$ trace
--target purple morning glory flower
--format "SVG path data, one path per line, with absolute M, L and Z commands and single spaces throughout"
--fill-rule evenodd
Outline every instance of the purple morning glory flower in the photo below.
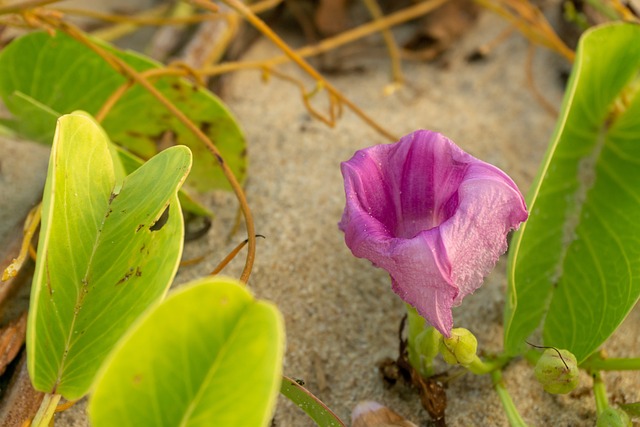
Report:
M 392 278 L 392 288 L 403 300 L 415 307 L 423 318 L 449 338 L 453 324 L 451 308 L 460 304 L 464 297 L 474 292 L 507 248 L 506 236 L 510 230 L 518 227 L 528 216 L 524 200 L 515 183 L 501 170 L 466 153 L 443 135 L 428 130 L 420 130 L 403 137 L 398 143 L 375 146 L 358 151 L 350 160 L 341 164 L 346 196 L 346 205 L 339 227 L 345 234 L 346 243 L 356 257 L 369 259 L 373 264 L 386 270 Z

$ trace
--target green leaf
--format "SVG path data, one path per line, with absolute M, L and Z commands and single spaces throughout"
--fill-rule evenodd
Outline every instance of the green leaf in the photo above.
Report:
M 178 193 L 178 197 L 180 201 L 181 206 L 184 211 L 192 213 L 199 216 L 214 217 L 213 213 L 208 209 L 192 198 L 190 194 L 183 188 L 181 188 Z M 124 169 L 127 173 L 131 173 L 140 167 L 144 162 L 142 159 L 132 153 L 125 150 L 120 147 L 110 144 L 114 149 L 123 165 Z
M 528 197 L 531 216 L 513 238 L 509 261 L 509 292 L 505 314 L 505 347 L 510 354 L 518 352 L 529 335 L 542 324 L 544 344 L 570 350 L 581 363 L 610 336 L 637 302 L 640 295 L 640 223 L 637 219 L 640 215 L 640 101 L 638 81 L 640 66 L 640 25 L 617 23 L 603 26 L 586 32 L 580 41 L 572 74 L 570 78 L 558 124 L 537 178 Z
M 18 101 L 19 108 L 21 112 L 18 116 L 22 116 L 29 117 L 29 124 L 34 126 L 28 130 L 34 133 L 22 134 L 36 141 L 49 137 L 49 129 L 51 122 L 55 127 L 56 120 L 62 115 L 41 104 L 29 97 L 19 94 L 17 94 L 13 101 Z M 110 142 L 109 146 L 112 155 L 117 154 L 126 173 L 131 173 L 141 166 L 144 162 L 144 160 L 132 153 Z M 192 213 L 199 216 L 214 217 L 213 213 L 208 209 L 192 198 L 184 188 L 181 188 L 178 193 L 181 206 L 184 211 Z M 16 121 L 10 122 L 15 130 L 16 125 Z
M 43 142 L 50 145 L 54 137 L 51 131 L 55 129 L 57 119 L 62 115 L 47 106 L 28 96 L 20 92 L 16 92 L 12 97 L 12 111 L 15 116 L 20 117 L 28 118 L 28 127 L 21 126 L 21 122 L 17 122 L 14 120 L 7 120 L 6 124 L 17 133 L 30 140 L 37 142 Z
M 254 299 L 242 284 L 233 280 L 213 277 L 198 280 L 174 292 L 161 304 L 148 312 L 123 339 L 105 365 L 98 378 L 89 405 L 89 414 L 94 427 L 163 426 L 203 427 L 216 426 L 252 427 L 269 425 L 279 389 L 284 345 L 284 333 L 282 316 L 274 305 Z
M 281 388 L 281 393 L 286 397 L 297 405 L 320 427 L 333 427 L 346 426 L 326 405 L 310 392 L 296 381 L 287 377 L 283 377 Z
M 634 402 L 636 403 L 624 404 L 619 405 L 621 409 L 625 411 L 630 417 L 635 418 L 640 418 L 640 402 Z
M 60 118 L 53 144 L 43 198 L 41 227 L 36 265 L 32 288 L 27 335 L 28 365 L 34 388 L 44 392 L 60 394 L 69 400 L 75 400 L 85 395 L 102 362 L 117 341 L 137 317 L 151 304 L 164 296 L 176 272 L 181 254 L 184 230 L 179 202 L 176 193 L 189 171 L 192 157 L 187 147 L 172 147 L 155 156 L 123 181 L 117 182 L 107 136 L 95 121 L 85 113 L 77 112 Z
M 33 115 L 34 103 L 52 111 L 64 114 L 79 109 L 96 114 L 112 93 L 127 81 L 102 58 L 89 48 L 64 34 L 59 33 L 52 37 L 46 33 L 38 32 L 26 35 L 14 41 L 0 52 L 0 94 L 17 121 L 13 127 L 25 135 L 49 144 L 54 132 L 54 122 L 41 114 Z M 158 151 L 158 142 L 167 137 L 177 143 L 189 146 L 194 156 L 194 163 L 189 182 L 198 190 L 231 189 L 216 159 L 200 141 L 148 92 L 138 85 L 134 85 L 115 105 L 102 123 L 111 140 L 146 160 Z M 246 174 L 246 157 L 244 137 L 231 113 L 215 95 L 181 78 L 163 77 L 155 81 L 156 88 L 195 123 L 215 144 L 227 164 L 241 183 Z M 116 55 L 138 71 L 160 68 L 160 64 L 136 53 L 119 51 L 99 41 L 94 42 Z

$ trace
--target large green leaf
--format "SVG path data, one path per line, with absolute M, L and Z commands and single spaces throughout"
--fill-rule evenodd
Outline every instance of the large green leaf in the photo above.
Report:
M 576 60 L 568 86 L 558 124 L 537 178 L 528 197 L 531 216 L 514 237 L 510 251 L 509 278 L 509 294 L 505 315 L 505 345 L 508 352 L 515 353 L 534 330 L 543 325 L 544 344 L 570 350 L 580 362 L 601 345 L 625 318 L 640 296 L 640 103 L 638 80 L 640 67 L 640 25 L 617 23 L 587 31 L 579 42 Z
M 62 114 L 57 112 L 18 92 L 12 99 L 14 112 L 19 111 L 15 116 L 22 117 L 28 117 L 29 131 L 26 136 L 36 141 L 49 137 L 49 129 L 54 126 L 57 120 Z M 183 210 L 199 216 L 213 217 L 213 213 L 208 209 L 193 199 L 185 189 L 181 188 L 178 193 L 178 196 Z M 117 146 L 110 142 L 110 146 L 117 154 L 126 173 L 131 173 L 140 167 L 145 161 L 129 151 Z M 14 121 L 9 124 L 18 125 Z
M 276 307 L 269 303 L 255 300 L 242 284 L 231 279 L 205 278 L 192 283 L 173 293 L 161 304 L 148 312 L 122 340 L 99 374 L 89 406 L 90 419 L 95 427 L 160 426 L 205 427 L 214 426 L 255 427 L 269 425 L 280 385 L 284 339 L 283 320 Z
M 41 227 L 28 322 L 27 341 L 29 371 L 35 388 L 42 391 L 59 394 L 70 400 L 78 399 L 86 393 L 98 369 L 112 347 L 137 317 L 152 303 L 163 297 L 175 274 L 182 251 L 183 231 L 182 215 L 176 193 L 188 173 L 191 163 L 191 155 L 187 147 L 173 147 L 158 154 L 122 181 L 117 181 L 106 134 L 92 118 L 84 113 L 75 113 L 60 117 L 53 144 L 43 199 Z
M 64 114 L 79 109 L 96 114 L 107 98 L 127 80 L 91 49 L 62 33 L 51 36 L 46 33 L 30 33 L 14 41 L 0 52 L 0 94 L 16 119 L 15 127 L 20 133 L 50 144 L 56 123 L 46 114 L 46 110 Z M 201 142 L 146 90 L 136 84 L 118 101 L 102 123 L 112 141 L 125 147 L 146 160 L 158 151 L 158 144 L 166 133 L 173 135 L 176 143 L 188 145 L 194 155 L 194 163 L 189 182 L 201 191 L 213 188 L 231 189 L 216 160 Z M 236 121 L 220 100 L 207 90 L 196 87 L 185 79 L 166 77 L 158 80 L 154 86 L 190 118 L 216 145 L 225 161 L 240 181 L 244 181 L 246 165 L 245 141 Z M 123 52 L 96 41 L 103 47 L 116 55 L 137 70 L 142 71 L 160 67 L 158 63 L 133 52 Z

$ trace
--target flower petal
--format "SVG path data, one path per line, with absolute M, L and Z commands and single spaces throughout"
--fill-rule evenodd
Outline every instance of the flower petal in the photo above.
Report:
M 393 150 L 387 161 L 387 179 L 391 181 L 394 193 L 398 199 L 393 203 L 396 204 L 398 228 L 395 233 L 397 237 L 411 238 L 420 232 L 437 226 L 452 215 L 457 205 L 457 190 L 464 177 L 471 156 L 465 153 L 445 137 L 437 133 L 428 131 L 417 131 L 404 137 L 396 144 L 392 144 Z
M 420 315 L 445 336 L 449 336 L 453 325 L 451 308 L 458 291 L 451 279 L 450 266 L 442 240 L 437 229 L 432 229 L 421 233 L 412 239 L 394 239 L 389 257 L 385 260 L 380 260 L 379 265 L 390 273 L 392 280 L 392 290 L 406 302 L 415 307 Z
M 468 155 L 447 138 L 437 133 L 422 130 L 403 137 L 398 143 L 376 146 L 359 151 L 348 161 L 341 164 L 345 185 L 346 207 L 338 227 L 345 232 L 345 241 L 355 256 L 369 259 L 373 264 L 390 272 L 394 292 L 411 305 L 445 336 L 449 336 L 453 324 L 451 307 L 460 304 L 463 298 L 477 289 L 506 248 L 506 234 L 527 218 L 526 207 L 522 196 L 511 179 L 497 168 Z
M 522 196 L 513 182 L 508 176 L 494 166 L 485 163 L 472 166 L 459 189 L 460 203 L 455 215 L 439 227 L 452 268 L 451 277 L 459 291 L 453 303 L 454 307 L 459 305 L 464 297 L 474 292 L 482 283 L 485 276 L 492 270 L 500 256 L 507 250 L 506 236 L 510 230 L 518 227 L 520 223 L 527 219 L 526 207 Z

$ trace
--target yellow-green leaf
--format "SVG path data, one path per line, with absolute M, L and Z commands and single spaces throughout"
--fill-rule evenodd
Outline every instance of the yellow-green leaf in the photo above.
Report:
M 163 297 L 175 274 L 182 251 L 183 223 L 177 192 L 189 172 L 192 157 L 187 147 L 173 147 L 158 154 L 121 182 L 117 181 L 106 135 L 97 123 L 85 113 L 77 112 L 60 117 L 54 139 L 42 207 L 42 218 L 35 275 L 33 281 L 27 333 L 28 366 L 34 387 L 40 391 L 59 394 L 70 400 L 78 399 L 86 393 L 100 365 L 116 342 L 138 316 L 152 303 Z
M 282 316 L 273 304 L 254 299 L 242 284 L 232 279 L 207 278 L 192 283 L 173 293 L 161 304 L 146 314 L 120 343 L 99 374 L 89 406 L 90 418 L 94 427 L 161 426 L 204 427 L 217 426 L 256 427 L 269 426 L 280 385 L 284 337 Z

